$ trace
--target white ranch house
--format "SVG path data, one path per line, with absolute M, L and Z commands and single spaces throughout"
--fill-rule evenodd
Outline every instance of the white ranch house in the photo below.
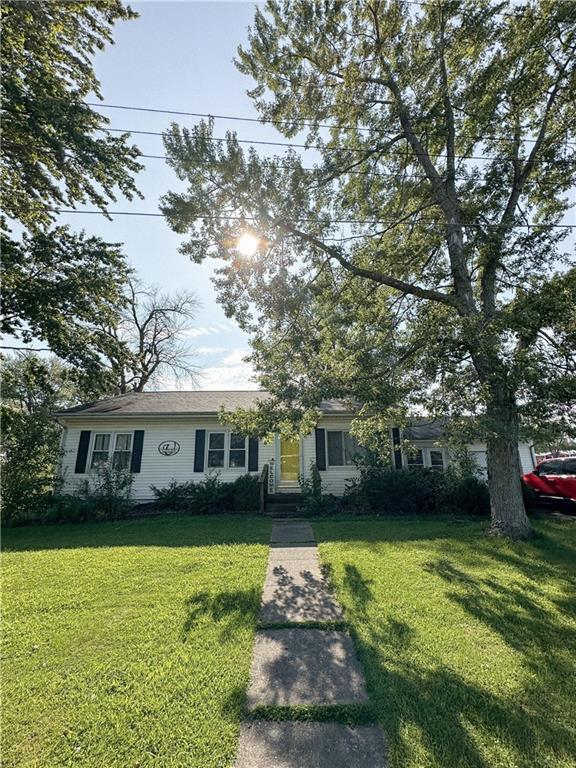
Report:
M 294 441 L 276 436 L 271 443 L 236 435 L 218 419 L 221 409 L 249 408 L 268 394 L 261 391 L 179 391 L 132 393 L 60 411 L 54 415 L 63 428 L 60 469 L 65 491 L 72 494 L 101 462 L 130 468 L 134 476 L 133 498 L 138 501 L 152 500 L 151 485 L 161 488 L 172 482 L 200 481 L 209 473 L 218 472 L 222 481 L 232 481 L 244 473 L 267 474 L 268 493 L 298 492 L 298 475 L 307 476 L 313 463 L 318 467 L 326 492 L 342 496 L 347 481 L 359 474 L 353 459 L 359 448 L 349 432 L 353 413 L 344 402 L 333 400 L 322 402 L 322 415 L 314 433 Z M 391 428 L 390 435 L 394 467 L 422 466 L 443 470 L 451 460 L 447 449 L 441 446 L 442 428 L 437 422 L 421 422 L 405 429 Z M 535 456 L 531 444 L 519 443 L 519 453 L 523 471 L 528 472 L 535 468 Z M 481 469 L 486 468 L 486 446 L 479 442 L 468 446 Z M 409 454 L 398 448 L 405 439 L 409 439 L 416 452 Z

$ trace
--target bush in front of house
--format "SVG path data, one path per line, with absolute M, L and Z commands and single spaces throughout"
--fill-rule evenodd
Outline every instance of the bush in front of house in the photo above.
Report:
M 315 462 L 312 462 L 310 466 L 310 472 L 307 478 L 299 474 L 299 483 L 301 491 L 301 500 L 298 506 L 298 511 L 305 516 L 326 516 L 335 514 L 341 511 L 343 507 L 342 500 L 331 494 L 325 493 L 320 473 Z
M 96 469 L 90 478 L 85 480 L 81 486 L 78 495 L 80 499 L 84 500 L 92 512 L 95 519 L 117 519 L 124 516 L 131 506 L 133 475 L 129 470 L 121 468 L 113 468 L 106 465 Z
M 234 511 L 255 511 L 260 509 L 260 489 L 259 482 L 257 477 L 249 474 L 245 474 L 237 478 L 232 484 L 232 507 Z
M 204 514 L 219 513 L 229 511 L 257 511 L 260 505 L 258 477 L 248 474 L 242 475 L 233 482 L 225 482 L 221 481 L 218 473 L 211 473 L 199 482 L 192 482 L 178 483 L 174 480 L 165 488 L 158 488 L 152 485 L 151 489 L 156 499 L 155 504 L 160 509 L 184 511 L 196 514 Z
M 488 488 L 484 481 L 469 471 L 451 467 L 444 471 L 421 468 L 405 469 L 397 469 L 372 464 L 360 467 L 360 477 L 349 482 L 345 491 L 344 504 L 347 509 L 357 512 L 372 512 L 387 515 L 431 515 L 445 512 L 469 514 L 479 516 L 489 515 L 490 511 Z
M 35 498 L 34 503 L 12 515 L 3 517 L 3 524 L 15 526 L 38 524 L 56 524 L 82 522 L 93 520 L 112 520 L 124 517 L 131 507 L 132 474 L 125 469 L 101 467 L 80 485 L 77 494 L 62 494 L 57 491 L 44 496 L 40 505 Z

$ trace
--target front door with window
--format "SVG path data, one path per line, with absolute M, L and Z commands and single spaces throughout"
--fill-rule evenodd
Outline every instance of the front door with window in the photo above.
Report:
M 280 445 L 280 482 L 297 482 L 300 468 L 299 444 L 299 440 L 281 438 Z

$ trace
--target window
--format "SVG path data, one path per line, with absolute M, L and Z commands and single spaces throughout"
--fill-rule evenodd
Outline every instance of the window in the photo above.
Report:
M 246 467 L 246 438 L 237 434 L 231 434 L 230 437 L 229 462 L 229 467 L 231 468 Z
M 208 450 L 208 455 L 207 464 L 208 468 L 223 468 L 225 465 L 225 432 L 214 432 L 209 433 Z
M 563 474 L 568 475 L 576 475 L 576 458 L 569 458 L 565 459 L 563 469 Z
M 349 432 L 339 431 L 327 431 L 327 454 L 329 466 L 345 466 L 353 465 L 356 459 L 361 457 L 365 452 L 355 439 Z
M 430 466 L 432 469 L 442 471 L 444 468 L 444 460 L 442 451 L 438 450 L 430 450 L 429 454 L 430 460 Z
M 424 468 L 424 457 L 422 449 L 416 449 L 407 454 L 407 466 L 410 468 Z
M 540 465 L 539 471 L 539 475 L 557 475 L 562 473 L 562 459 L 558 459 L 544 462 Z
M 94 439 L 91 462 L 90 467 L 93 468 L 107 464 L 109 460 L 109 453 L 111 437 L 111 434 L 101 433 L 99 434 L 95 434 Z
M 113 469 L 130 469 L 132 450 L 132 433 L 96 433 L 94 436 L 90 466 L 91 469 L 108 465 L 111 462 Z
M 116 434 L 114 451 L 112 461 L 113 468 L 118 469 L 124 469 L 128 470 L 130 467 L 132 451 L 132 434 L 128 433 Z
M 344 466 L 343 445 L 343 432 L 328 431 L 327 434 L 328 464 L 331 466 Z

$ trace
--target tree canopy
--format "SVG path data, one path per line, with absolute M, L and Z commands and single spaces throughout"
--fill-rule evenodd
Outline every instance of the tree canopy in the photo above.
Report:
M 133 176 L 143 167 L 138 161 L 139 149 L 127 144 L 127 135 L 113 136 L 106 130 L 108 120 L 84 102 L 89 96 L 100 98 L 100 86 L 93 69 L 92 56 L 112 41 L 112 29 L 115 21 L 133 19 L 137 15 L 118 0 L 99 0 L 95 2 L 51 2 L 47 0 L 8 0 L 1 5 L 3 74 L 0 87 L 3 115 L 3 149 L 0 163 L 4 214 L 31 230 L 47 226 L 54 221 L 57 208 L 89 201 L 103 210 L 118 190 L 129 199 L 137 193 Z
M 100 330 L 101 323 L 112 323 L 121 311 L 129 268 L 119 246 L 85 234 L 75 234 L 67 227 L 53 226 L 59 208 L 89 202 L 104 210 L 118 192 L 129 198 L 138 194 L 133 176 L 143 167 L 137 160 L 140 150 L 127 144 L 127 135 L 114 136 L 107 131 L 108 120 L 85 102 L 87 98 L 102 98 L 92 62 L 95 53 L 113 42 L 112 31 L 115 21 L 133 19 L 137 14 L 117 0 L 60 3 L 43 0 L 7 1 L 1 5 L 3 74 L 0 86 L 3 116 L 3 144 L 0 171 L 3 193 L 2 241 L 4 294 L 2 331 L 27 344 L 35 340 L 46 344 L 57 355 L 82 370 L 90 378 L 103 376 L 102 354 L 123 355 L 122 347 L 113 348 L 114 340 Z
M 327 396 L 349 397 L 365 403 L 355 429 L 376 434 L 400 413 L 416 409 L 478 417 L 475 427 L 487 439 L 493 530 L 520 537 L 530 533 L 521 498 L 517 447 L 522 409 L 544 420 L 560 408 L 574 415 L 576 270 L 563 242 L 568 230 L 561 227 L 576 176 L 574 129 L 576 122 L 576 5 L 543 0 L 514 9 L 509 4 L 466 0 L 416 4 L 395 0 L 270 1 L 256 14 L 247 49 L 239 49 L 238 68 L 257 82 L 250 94 L 262 118 L 271 121 L 288 139 L 297 137 L 321 159 L 307 163 L 294 147 L 278 157 L 261 157 L 252 149 L 244 151 L 232 132 L 224 144 L 214 142 L 211 121 L 189 130 L 174 125 L 164 138 L 170 164 L 188 187 L 185 193 L 167 193 L 161 207 L 174 230 L 191 234 L 182 251 L 199 262 L 210 255 L 223 260 L 216 279 L 224 307 L 254 338 L 254 360 L 263 384 L 275 395 L 277 408 L 251 415 L 254 428 L 265 429 L 273 419 L 300 419 Z M 257 256 L 243 259 L 234 244 L 246 230 L 260 239 Z M 545 400 L 531 409 L 536 394 Z

